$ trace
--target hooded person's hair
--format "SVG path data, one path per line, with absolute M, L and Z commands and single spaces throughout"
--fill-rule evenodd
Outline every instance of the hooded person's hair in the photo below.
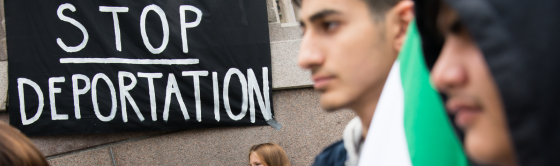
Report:
M 560 165 L 560 54 L 557 49 L 560 48 L 560 0 L 442 0 L 456 11 L 461 21 L 482 52 L 500 92 L 504 107 L 508 125 L 518 163 L 522 165 Z M 443 46 L 443 37 L 437 32 L 436 25 L 438 8 L 440 4 L 440 0 L 415 0 L 418 27 L 421 34 L 426 62 L 430 68 L 433 66 Z

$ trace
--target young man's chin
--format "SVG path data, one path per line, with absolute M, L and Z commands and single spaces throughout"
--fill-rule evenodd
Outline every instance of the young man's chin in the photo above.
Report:
M 345 102 L 341 101 L 341 98 L 339 97 L 333 97 L 327 96 L 324 94 L 322 94 L 320 104 L 321 102 L 321 106 L 325 111 L 330 112 L 332 112 L 345 108 L 346 105 Z
M 328 105 L 322 105 L 322 108 L 327 112 L 334 112 L 342 108 Z

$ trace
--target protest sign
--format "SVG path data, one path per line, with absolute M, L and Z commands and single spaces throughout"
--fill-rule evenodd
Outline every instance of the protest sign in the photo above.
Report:
M 44 135 L 190 129 L 211 127 L 264 125 L 274 121 L 271 96 L 271 60 L 266 6 L 266 2 L 261 0 L 178 0 L 158 1 L 154 0 L 46 1 L 5 1 L 9 80 L 9 103 L 10 123 L 28 135 Z

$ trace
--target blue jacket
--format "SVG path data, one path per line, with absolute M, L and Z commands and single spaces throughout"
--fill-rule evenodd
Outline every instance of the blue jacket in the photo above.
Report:
M 313 166 L 344 166 L 345 162 L 347 159 L 347 152 L 344 146 L 344 141 L 340 140 L 327 147 L 327 148 L 317 156 L 316 157 Z

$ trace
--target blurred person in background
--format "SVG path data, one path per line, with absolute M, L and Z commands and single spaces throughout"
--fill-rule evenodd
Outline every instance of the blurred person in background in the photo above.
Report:
M 333 111 L 345 108 L 351 108 L 358 116 L 349 122 L 344 131 L 342 140 L 331 145 L 316 157 L 314 165 L 322 166 L 335 165 L 342 165 L 353 166 L 358 164 L 360 153 L 385 82 L 403 44 L 408 26 L 414 17 L 413 11 L 414 3 L 408 0 L 297 0 L 293 2 L 301 8 L 300 16 L 303 35 L 298 61 L 299 66 L 312 72 L 312 79 L 314 83 L 314 89 L 321 93 L 320 101 L 322 108 L 328 111 Z
M 250 150 L 248 155 L 249 159 L 249 166 L 291 166 L 291 164 L 285 152 L 279 145 L 272 143 L 262 143 L 264 144 L 253 145 Z
M 49 165 L 45 158 L 42 154 L 34 145 L 29 139 L 18 130 L 5 123 L 0 122 L 0 165 L 3 166 L 47 166 Z
M 424 54 L 427 65 L 432 67 L 432 79 L 437 89 L 446 96 L 446 107 L 449 113 L 453 114 L 455 122 L 464 133 L 464 147 L 469 157 L 475 164 L 503 166 L 543 166 L 560 165 L 560 109 L 557 104 L 560 100 L 560 54 L 557 49 L 560 45 L 560 1 L 555 0 L 543 1 L 515 0 L 416 0 L 416 12 L 418 28 L 422 36 Z

